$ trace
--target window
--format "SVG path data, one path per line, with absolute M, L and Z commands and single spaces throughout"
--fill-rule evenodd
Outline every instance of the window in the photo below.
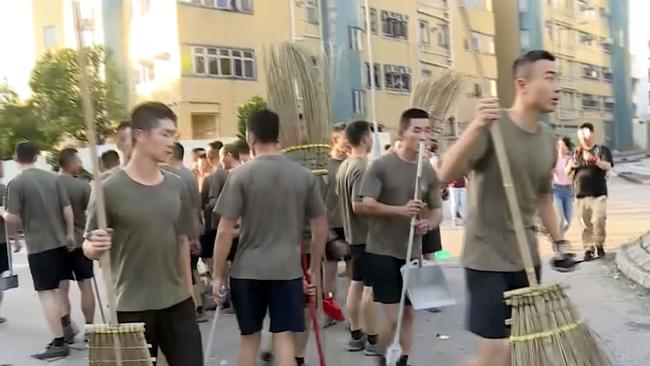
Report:
M 612 68 L 604 67 L 602 69 L 603 80 L 608 82 L 612 82 L 613 78 Z
M 593 35 L 589 33 L 583 32 L 579 32 L 579 40 L 581 45 L 589 47 L 596 47 L 597 43 L 597 38 Z
M 528 30 L 521 30 L 520 33 L 520 37 L 521 47 L 526 50 L 530 49 L 530 43 L 531 45 L 530 38 L 530 34 Z
M 604 108 L 609 111 L 613 110 L 615 102 L 614 98 L 612 97 L 603 96 L 602 99 Z
M 390 65 L 384 65 L 384 73 L 385 87 L 387 90 L 401 92 L 410 92 L 411 77 L 411 73 L 410 68 L 402 66 Z
M 377 34 L 377 26 L 378 22 L 377 15 L 377 10 L 373 8 L 370 8 L 370 24 L 371 30 L 373 34 Z M 366 28 L 366 12 L 365 7 L 361 7 L 361 27 L 365 32 Z
M 137 65 L 137 84 L 141 84 L 149 82 L 155 80 L 155 68 L 153 63 L 149 62 L 141 62 Z
M 438 45 L 439 47 L 449 49 L 449 28 L 448 24 L 440 24 L 438 28 L 439 28 L 437 35 L 438 35 Z
M 253 9 L 253 0 L 181 0 L 184 2 L 206 7 L 210 8 L 233 11 L 238 12 L 248 13 L 252 13 Z
M 588 64 L 582 64 L 582 77 L 587 79 L 591 79 L 598 80 L 600 77 L 600 71 L 598 67 L 594 65 Z
M 494 40 L 492 36 L 490 36 L 474 32 L 471 34 L 471 39 L 468 43 L 467 39 L 465 42 L 465 49 L 470 51 L 470 45 L 472 49 L 477 50 L 481 53 L 490 54 L 495 54 L 495 49 Z
M 608 53 L 611 53 L 612 43 L 612 39 L 603 37 L 602 39 L 601 37 L 601 44 L 604 51 Z
M 382 11 L 382 34 L 387 37 L 399 39 L 408 39 L 408 16 L 402 14 L 391 12 L 386 11 Z
M 254 51 L 246 50 L 224 48 L 204 47 L 192 47 L 194 74 L 221 77 L 230 77 L 242 79 L 255 79 L 255 58 Z
M 373 68 L 374 74 L 374 81 L 375 89 L 381 89 L 380 76 L 380 65 L 377 63 L 375 63 Z M 371 82 L 370 76 L 371 78 L 369 63 L 365 61 L 365 84 L 367 89 L 371 89 L 370 81 Z
M 427 21 L 423 20 L 419 20 L 418 23 L 418 43 L 428 45 L 430 44 L 430 35 L 429 24 Z
M 365 91 L 361 90 L 353 90 L 352 93 L 352 105 L 353 113 L 358 115 L 365 114 Z
M 465 6 L 470 6 L 479 8 L 484 9 L 490 11 L 492 11 L 492 0 L 464 0 L 462 1 Z
M 528 10 L 528 0 L 520 0 L 518 1 L 519 7 L 519 11 L 522 12 L 527 12 Z
M 305 4 L 306 16 L 308 22 L 312 24 L 319 24 L 319 19 L 318 0 L 307 0 Z
M 430 70 L 422 69 L 421 72 L 421 79 L 424 79 L 431 78 L 432 74 L 432 71 Z
M 357 27 L 349 27 L 349 37 L 350 49 L 355 50 L 362 50 L 363 48 L 363 41 L 362 43 L 363 38 L 361 33 L 361 29 Z
M 45 47 L 52 47 L 56 45 L 56 29 L 54 25 L 43 26 L 43 40 Z
M 594 95 L 588 94 L 583 94 L 582 97 L 582 105 L 584 109 L 600 109 L 601 104 L 600 102 L 600 98 Z

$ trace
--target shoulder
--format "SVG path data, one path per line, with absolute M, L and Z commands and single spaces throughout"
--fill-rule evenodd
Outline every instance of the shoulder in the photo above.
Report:
M 183 183 L 181 176 L 179 176 L 179 174 L 165 170 L 161 170 L 161 175 L 162 173 L 164 182 L 168 182 L 169 183 L 179 185 Z
M 382 156 L 381 157 L 370 162 L 368 166 L 369 169 L 374 170 L 382 169 L 385 167 L 395 163 L 398 159 L 394 153 L 389 153 Z

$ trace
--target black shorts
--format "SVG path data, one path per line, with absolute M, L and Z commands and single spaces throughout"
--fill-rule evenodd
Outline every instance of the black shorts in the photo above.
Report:
M 54 249 L 28 255 L 28 261 L 34 285 L 35 291 L 44 291 L 58 289 L 60 281 L 68 279 L 69 269 L 68 248 L 62 247 Z
M 84 280 L 93 278 L 94 272 L 93 261 L 87 258 L 84 254 L 82 248 L 78 248 L 70 252 L 67 253 L 67 267 L 64 278 L 66 280 L 73 280 L 79 282 Z
M 404 260 L 389 256 L 366 253 L 369 272 L 371 272 L 371 281 L 373 289 L 373 297 L 375 302 L 386 304 L 398 304 L 400 301 L 403 281 L 401 271 L 401 267 L 405 265 L 406 261 Z M 407 295 L 405 304 L 411 305 Z
M 351 254 L 352 276 L 352 281 L 359 282 L 363 282 L 364 286 L 372 286 L 372 282 L 368 274 L 368 260 L 366 250 L 365 251 L 366 245 L 362 244 L 360 245 L 351 245 Z
M 291 280 L 259 280 L 230 278 L 231 299 L 233 304 L 240 329 L 241 335 L 251 335 L 261 331 L 268 308 L 270 319 L 270 326 L 269 331 L 273 333 L 290 332 L 305 332 L 305 323 L 304 310 L 305 300 L 302 278 Z
M 525 271 L 515 272 L 503 272 L 481 271 L 465 268 L 465 275 L 468 293 L 467 329 L 474 334 L 486 339 L 503 339 L 509 337 L 509 328 L 504 322 L 511 317 L 511 307 L 506 305 L 504 297 L 505 292 L 529 286 Z M 536 266 L 536 274 L 539 281 L 541 275 L 541 268 Z
M 325 249 L 325 256 L 327 261 L 332 262 L 337 262 L 343 260 L 350 260 L 351 256 L 349 253 L 349 243 L 348 248 L 344 249 L 336 246 L 341 242 L 345 242 L 345 236 L 344 229 L 341 227 L 337 228 L 330 228 L 335 234 L 333 239 L 327 241 Z
M 157 357 L 158 346 L 162 350 L 170 366 L 204 366 L 201 334 L 196 319 L 194 303 L 191 297 L 186 300 L 166 309 L 131 312 L 117 312 L 119 323 L 145 323 L 145 336 L 147 343 L 151 345 L 150 352 L 152 357 Z
M 422 254 L 430 254 L 442 250 L 441 235 L 439 226 L 438 228 L 434 229 L 430 231 L 422 237 Z
M 205 259 L 208 258 L 212 258 L 214 249 L 215 242 L 217 231 L 215 230 L 207 230 L 204 234 L 200 236 L 199 241 L 200 239 L 201 249 L 200 257 Z
M 9 256 L 8 247 L 6 243 L 0 242 L 0 275 L 4 272 L 9 270 Z

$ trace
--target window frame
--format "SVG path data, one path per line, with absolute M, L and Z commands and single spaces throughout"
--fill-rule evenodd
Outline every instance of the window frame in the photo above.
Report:
M 310 24 L 319 25 L 320 21 L 319 0 L 305 0 L 304 2 L 305 14 L 305 18 L 306 22 Z
M 412 86 L 412 74 L 410 68 L 405 66 L 384 64 L 384 85 L 386 90 L 391 92 L 404 93 L 410 93 Z
M 359 89 L 352 89 L 352 113 L 359 115 L 365 115 L 366 111 L 365 100 L 365 90 Z
M 255 81 L 257 78 L 257 66 L 256 62 L 255 51 L 251 49 L 213 46 L 191 45 L 192 63 L 192 76 L 197 76 L 215 78 L 224 78 Z M 216 73 L 211 72 L 213 71 L 211 65 L 212 61 L 216 64 Z M 240 65 L 240 75 L 237 75 L 237 61 Z M 225 75 L 224 68 L 227 63 L 229 73 Z M 197 67 L 201 63 L 203 72 L 198 72 Z M 252 74 L 247 73 L 247 64 Z M 202 58 L 202 61 L 198 62 L 198 58 Z
M 381 63 L 374 63 L 374 70 L 375 86 L 374 84 L 375 90 L 381 90 Z M 369 90 L 371 89 L 370 80 L 370 66 L 369 62 L 364 62 L 364 75 L 365 81 L 364 79 L 365 88 Z
M 417 41 L 419 45 L 423 45 L 430 46 L 431 44 L 431 38 L 429 22 L 426 20 L 422 19 L 418 19 L 417 36 Z

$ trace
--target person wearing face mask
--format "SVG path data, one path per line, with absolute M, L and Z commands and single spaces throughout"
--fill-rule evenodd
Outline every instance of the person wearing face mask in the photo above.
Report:
M 606 237 L 606 209 L 608 193 L 607 184 L 607 172 L 611 170 L 614 165 L 611 151 L 608 147 L 594 143 L 593 138 L 594 126 L 590 123 L 583 123 L 578 130 L 578 138 L 580 146 L 576 150 L 572 160 L 567 167 L 567 173 L 573 176 L 576 200 L 576 210 L 583 228 L 582 237 L 583 245 L 585 250 L 584 259 L 589 260 L 594 258 L 594 247 L 599 259 L 605 256 L 604 244 Z

